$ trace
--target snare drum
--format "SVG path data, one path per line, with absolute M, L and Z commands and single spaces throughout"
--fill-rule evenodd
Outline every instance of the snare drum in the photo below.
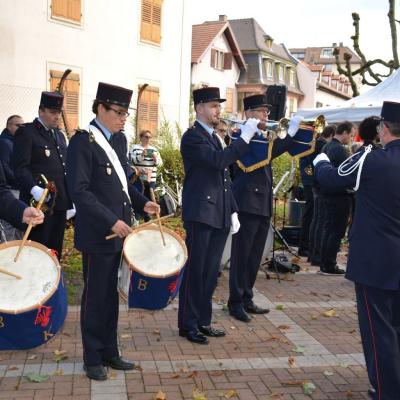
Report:
M 21 241 L 11 241 L 0 245 L 0 267 L 4 270 L 19 275 L 21 279 L 0 273 L 0 350 L 30 349 L 45 343 L 57 333 L 63 324 L 67 313 L 67 297 L 61 270 L 57 257 L 46 247 L 36 242 L 30 241 L 26 242 L 21 252 L 17 262 L 13 262 Z
M 162 226 L 166 245 L 164 247 L 158 227 L 150 225 L 134 230 L 125 240 L 123 248 L 123 258 L 121 264 L 119 276 L 119 291 L 122 298 L 127 301 L 130 308 L 142 308 L 152 310 L 165 308 L 177 295 L 182 280 L 183 268 L 187 258 L 187 250 L 184 241 L 174 232 Z

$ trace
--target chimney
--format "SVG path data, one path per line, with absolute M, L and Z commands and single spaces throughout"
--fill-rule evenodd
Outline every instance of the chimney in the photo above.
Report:
M 332 47 L 336 48 L 337 47 L 337 43 L 335 41 L 332 45 Z
M 343 47 L 343 42 L 341 42 L 339 43 L 340 47 Z
M 222 22 L 226 22 L 227 20 L 227 15 L 219 15 L 219 21 Z

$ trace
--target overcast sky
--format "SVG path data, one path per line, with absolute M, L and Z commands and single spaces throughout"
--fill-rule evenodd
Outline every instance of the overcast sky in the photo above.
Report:
M 314 46 L 331 46 L 333 42 L 342 42 L 352 48 L 352 42 L 350 38 L 354 31 L 351 14 L 353 12 L 358 12 L 360 16 L 360 45 L 367 58 L 383 58 L 387 60 L 392 57 L 390 33 L 387 15 L 388 11 L 388 0 L 246 0 L 242 1 L 234 0 L 189 0 L 189 15 L 193 25 L 208 21 L 218 19 L 218 15 L 223 14 L 227 15 L 228 19 L 249 18 L 255 18 L 267 34 L 271 35 L 277 43 L 284 43 L 288 48 Z M 400 20 L 400 7 L 398 3 L 396 10 L 396 18 Z M 396 28 L 400 31 L 399 23 Z

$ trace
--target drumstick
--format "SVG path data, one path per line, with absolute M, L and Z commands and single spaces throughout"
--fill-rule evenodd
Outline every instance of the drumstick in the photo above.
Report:
M 33 222 L 30 222 L 26 230 L 19 248 L 16 255 L 14 259 L 14 263 L 15 261 L 16 263 L 22 250 L 33 226 L 32 223 Z M 38 203 L 36 207 L 39 211 L 47 195 L 49 189 L 45 188 Z
M 0 273 L 14 277 L 18 279 L 22 279 L 22 277 L 21 276 L 14 273 L 8 271 L 0 267 Z
M 162 229 L 160 218 L 160 215 L 157 211 L 156 215 L 159 228 L 162 240 L 164 246 L 165 248 L 166 244 L 164 236 Z M 155 197 L 154 190 L 153 188 L 150 188 L 150 195 L 152 202 L 156 203 Z
M 154 220 L 152 220 L 145 223 L 139 225 L 135 227 L 132 227 L 132 230 L 138 229 L 143 227 L 154 223 Z M 118 235 L 114 233 L 114 234 L 109 235 L 104 238 L 107 240 L 109 240 L 118 237 Z M 160 221 L 174 216 L 176 214 L 171 214 L 164 216 L 159 219 Z

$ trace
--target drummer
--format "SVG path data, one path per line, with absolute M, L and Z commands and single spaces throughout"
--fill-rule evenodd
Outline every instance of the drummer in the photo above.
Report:
M 83 261 L 84 287 L 81 305 L 81 326 L 83 349 L 84 368 L 88 377 L 95 380 L 107 380 L 107 375 L 104 365 L 119 370 L 130 370 L 134 368 L 134 363 L 125 361 L 119 355 L 117 340 L 117 328 L 119 304 L 119 298 L 117 290 L 118 270 L 120 262 L 123 240 L 131 231 L 131 215 L 132 207 L 137 211 L 152 214 L 159 212 L 159 206 L 146 198 L 127 182 L 127 176 L 130 171 L 127 156 L 127 140 L 122 130 L 129 115 L 128 110 L 132 95 L 131 90 L 105 83 L 99 83 L 96 97 L 92 109 L 96 117 L 85 130 L 78 130 L 72 138 L 68 149 L 67 168 L 67 181 L 70 194 L 76 208 L 75 245 L 78 250 L 82 251 Z M 119 238 L 107 241 L 104 239 L 111 231 L 117 234 Z
M 0 210 L 0 218 L 10 223 L 15 227 L 19 227 L 22 222 L 27 224 L 32 223 L 33 226 L 43 223 L 44 217 L 43 212 L 32 207 L 28 207 L 25 203 L 15 198 L 11 191 L 6 186 L 6 182 L 4 170 L 2 162 L 0 160 L 0 201 L 1 205 Z

